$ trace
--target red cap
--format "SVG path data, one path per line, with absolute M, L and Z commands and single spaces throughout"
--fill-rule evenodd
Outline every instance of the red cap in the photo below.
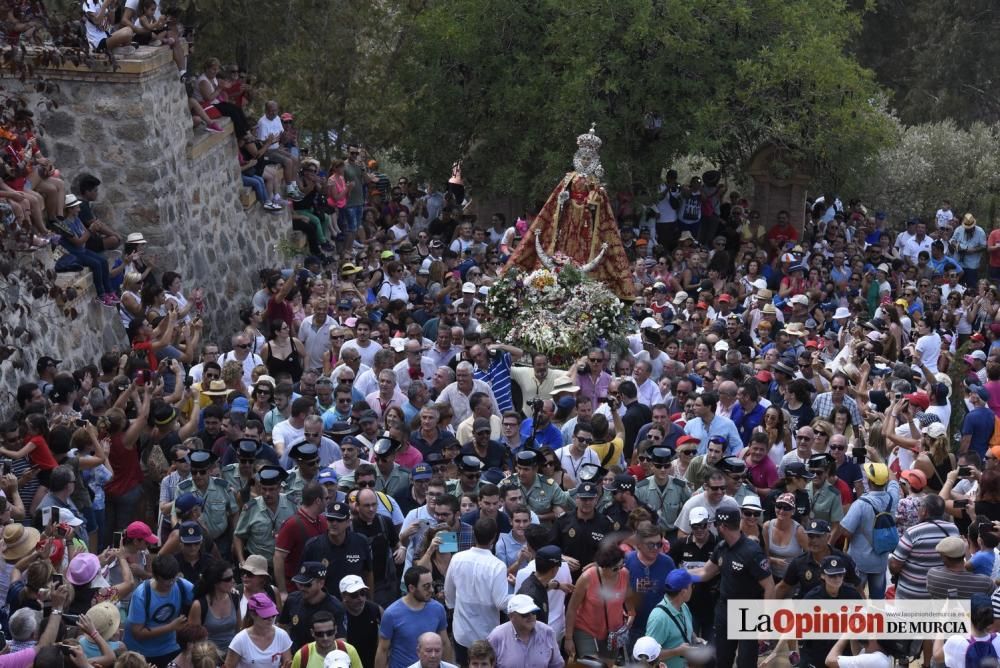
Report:
M 696 309 L 703 309 L 707 310 L 708 309 L 708 305 L 704 302 L 703 301 L 699 301 L 696 305 Z
M 720 303 L 728 303 L 732 302 L 732 297 L 728 294 L 723 293 L 725 294 L 720 295 L 717 300 Z
M 977 332 L 970 337 L 970 340 L 978 342 L 983 342 L 986 340 L 985 339 L 981 333 Z
M 921 392 L 916 392 L 903 396 L 911 405 L 919 407 L 922 410 L 928 410 L 930 399 L 928 394 Z
M 761 370 L 754 376 L 757 381 L 764 382 L 769 382 L 773 379 L 772 375 L 769 371 L 765 370 Z
M 157 544 L 159 541 L 148 525 L 141 521 L 135 521 L 128 525 L 124 533 L 125 537 L 129 539 L 142 539 L 151 544 Z
M 688 443 L 700 443 L 700 439 L 696 437 L 689 435 L 682 435 L 676 441 L 677 446 Z
M 813 340 L 809 340 L 803 345 L 807 348 L 819 348 L 819 344 L 817 341 Z
M 285 121 L 292 121 L 294 120 L 294 116 L 290 113 L 286 112 L 282 114 L 281 113 L 280 120 Z

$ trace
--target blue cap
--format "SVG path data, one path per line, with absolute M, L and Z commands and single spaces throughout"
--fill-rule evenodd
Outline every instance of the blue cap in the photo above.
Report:
M 349 300 L 343 299 L 338 302 L 337 307 L 339 309 L 345 310 L 349 310 L 353 309 L 353 303 Z
M 428 464 L 424 463 L 420 463 L 413 468 L 411 476 L 412 480 L 417 481 L 430 480 L 433 475 L 432 467 Z
M 665 582 L 665 588 L 667 592 L 674 593 L 681 591 L 696 582 L 700 582 L 700 578 L 691 574 L 687 569 L 681 568 L 676 568 L 668 573 Z
M 536 558 L 552 562 L 561 562 L 563 556 L 562 551 L 558 546 L 552 545 L 547 545 L 538 549 L 536 553 Z
M 203 538 L 203 532 L 200 524 L 193 521 L 186 521 L 181 524 L 179 529 L 180 541 L 183 544 L 192 544 L 202 542 Z
M 322 469 L 317 473 L 316 480 L 322 484 L 334 484 L 338 482 L 339 478 L 335 470 L 331 466 L 326 468 Z
M 178 512 L 185 513 L 190 512 L 193 508 L 203 506 L 204 500 L 192 493 L 185 493 L 177 498 L 174 503 L 175 508 Z
M 247 398 L 241 396 L 234 399 L 230 407 L 230 413 L 241 413 L 245 414 L 249 412 L 249 402 Z

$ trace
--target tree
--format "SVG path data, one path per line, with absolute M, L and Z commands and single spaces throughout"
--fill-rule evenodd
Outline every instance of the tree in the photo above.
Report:
M 430 174 L 446 174 L 453 161 L 462 159 L 465 178 L 492 193 L 542 193 L 569 168 L 573 139 L 594 123 L 605 142 L 602 153 L 609 183 L 630 188 L 655 183 L 662 166 L 678 155 L 698 152 L 729 166 L 741 166 L 764 140 L 799 148 L 828 182 L 839 183 L 848 163 L 875 150 L 893 135 L 874 77 L 844 52 L 846 42 L 861 29 L 859 16 L 837 0 L 695 0 L 684 4 L 662 0 L 591 0 L 514 3 L 491 0 L 428 1 L 400 6 L 401 43 L 388 72 L 387 97 L 409 102 L 380 117 L 375 129 L 385 146 L 395 147 L 403 161 L 416 164 Z

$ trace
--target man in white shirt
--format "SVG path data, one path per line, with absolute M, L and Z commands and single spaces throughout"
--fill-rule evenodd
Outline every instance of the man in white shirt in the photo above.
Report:
M 304 196 L 297 186 L 297 178 L 299 171 L 299 160 L 290 153 L 282 149 L 277 139 L 283 133 L 284 128 L 278 113 L 279 109 L 277 101 L 271 100 L 266 102 L 264 115 L 258 120 L 256 135 L 258 140 L 274 139 L 273 143 L 265 147 L 265 157 L 282 165 L 284 172 L 284 178 L 287 184 L 287 193 L 290 199 L 301 200 Z
M 917 258 L 920 252 L 925 251 L 930 255 L 933 239 L 926 235 L 926 227 L 924 223 L 918 222 L 915 227 L 914 233 L 913 237 L 907 240 L 904 244 L 901 254 L 907 261 L 914 265 L 917 265 Z
M 937 211 L 935 217 L 936 224 L 938 229 L 951 231 L 952 230 L 955 217 L 949 201 L 943 200 L 941 207 Z
M 497 538 L 498 532 L 496 521 L 490 518 L 480 518 L 473 527 L 475 545 L 471 549 L 459 552 L 452 557 L 445 578 L 444 590 L 447 607 L 454 611 L 452 628 L 455 641 L 456 661 L 461 665 L 467 665 L 467 649 L 473 642 L 487 637 L 494 628 L 500 625 L 500 611 L 505 609 L 509 598 L 506 565 L 492 553 L 491 549 Z M 457 595 L 461 588 L 461 596 Z
M 662 395 L 656 382 L 650 377 L 652 373 L 652 363 L 648 360 L 637 360 L 633 372 L 633 377 L 638 393 L 637 397 L 639 402 L 651 408 L 654 404 L 662 403 Z
M 443 652 L 443 642 L 439 633 L 429 632 L 421 634 L 418 638 L 417 648 L 418 661 L 412 664 L 407 668 L 460 668 L 456 665 L 442 660 Z M 323 668 L 341 668 L 340 666 L 331 665 L 328 660 Z
M 559 448 L 555 453 L 559 460 L 561 469 L 573 479 L 574 483 L 579 481 L 579 471 L 584 464 L 600 464 L 600 460 L 595 451 L 589 447 L 593 442 L 593 436 L 589 421 L 577 421 L 569 445 Z
M 915 344 L 915 349 L 917 356 L 924 365 L 933 373 L 938 373 L 938 363 L 941 351 L 941 347 L 942 341 L 940 336 L 933 327 L 926 317 L 917 320 L 917 333 L 920 335 Z
M 412 380 L 422 380 L 429 385 L 438 366 L 433 360 L 423 354 L 423 347 L 421 343 L 413 339 L 406 339 L 404 346 L 405 358 L 392 368 L 396 375 L 397 384 L 401 391 L 406 392 Z
M 233 360 L 238 361 L 243 365 L 243 382 L 245 386 L 252 386 L 252 372 L 255 367 L 263 364 L 261 357 L 255 353 L 250 352 L 251 342 L 249 338 L 244 333 L 239 333 L 232 337 L 233 350 L 226 353 L 220 361 L 219 364 L 224 367 L 226 362 Z
M 359 319 L 355 325 L 355 337 L 347 341 L 342 345 L 340 353 L 342 357 L 345 350 L 354 350 L 358 352 L 364 365 L 371 367 L 374 365 L 374 358 L 376 353 L 382 349 L 381 345 L 371 339 L 371 333 L 373 326 L 371 321 L 367 319 Z
M 305 440 L 304 429 L 306 417 L 311 414 L 314 404 L 314 400 L 307 397 L 300 397 L 291 403 L 291 416 L 286 420 L 276 423 L 272 431 L 272 438 L 275 451 L 280 458 L 287 448 Z
M 565 633 L 565 618 L 567 593 L 572 593 L 572 576 L 568 564 L 564 561 L 559 567 L 553 579 L 559 583 L 559 587 L 552 588 L 547 591 L 548 603 L 548 624 L 554 632 L 561 645 Z M 549 530 L 539 524 L 532 524 L 524 530 L 528 548 L 535 554 L 543 547 L 549 544 Z M 514 592 L 519 591 L 523 583 L 531 573 L 535 573 L 535 560 L 533 557 L 517 572 L 514 585 Z
M 437 398 L 438 402 L 446 402 L 451 405 L 453 412 L 452 426 L 456 428 L 471 414 L 469 398 L 473 392 L 484 392 L 489 396 L 491 405 L 491 414 L 499 415 L 501 414 L 492 390 L 487 382 L 476 380 L 472 378 L 473 368 L 471 362 L 463 361 L 458 364 L 455 371 L 456 380 L 445 387 Z

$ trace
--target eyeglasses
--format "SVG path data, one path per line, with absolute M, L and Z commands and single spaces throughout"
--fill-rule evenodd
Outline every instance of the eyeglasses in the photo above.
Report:
M 593 358 L 588 358 L 588 361 L 592 363 L 602 363 L 603 361 L 603 359 Z
M 651 460 L 651 457 L 647 455 L 642 455 L 638 456 L 638 461 L 641 462 L 647 462 Z
M 654 462 L 653 467 L 657 469 L 666 469 L 670 468 L 671 464 L 661 463 L 655 463 Z
M 650 549 L 658 549 L 662 546 L 662 542 L 658 541 L 650 541 L 646 542 L 642 542 L 644 546 Z
M 690 456 L 691 456 L 695 455 L 697 451 L 695 450 L 683 450 L 678 452 L 683 455 Z
M 812 436 L 804 435 L 797 435 L 797 439 L 800 441 L 812 441 L 813 437 Z
M 742 515 L 746 517 L 754 517 L 754 518 L 762 516 L 762 511 L 757 511 L 747 510 L 743 509 L 745 510 L 741 510 Z
M 792 512 L 795 507 L 784 504 L 775 504 L 776 511 L 787 512 Z
M 375 488 L 375 481 L 373 480 L 371 481 L 356 481 L 355 487 L 359 489 L 370 488 Z
M 709 490 L 714 491 L 723 491 L 727 488 L 723 485 L 724 486 L 709 486 Z
M 578 442 L 585 445 L 589 445 L 593 443 L 595 441 L 591 438 L 582 437 L 576 436 L 578 437 L 575 437 Z
M 192 470 L 191 475 L 194 476 L 208 475 L 208 470 L 202 470 L 194 469 L 196 470 Z
M 846 450 L 846 446 L 844 445 L 838 445 L 832 444 L 828 447 L 831 451 Z
M 250 346 L 250 344 L 238 344 L 234 347 L 241 349 L 248 349 Z
M 336 632 L 335 630 L 323 631 L 317 631 L 313 630 L 313 636 L 316 638 L 323 638 L 335 636 Z
M 304 432 L 304 437 L 309 438 L 321 437 L 321 432 Z

